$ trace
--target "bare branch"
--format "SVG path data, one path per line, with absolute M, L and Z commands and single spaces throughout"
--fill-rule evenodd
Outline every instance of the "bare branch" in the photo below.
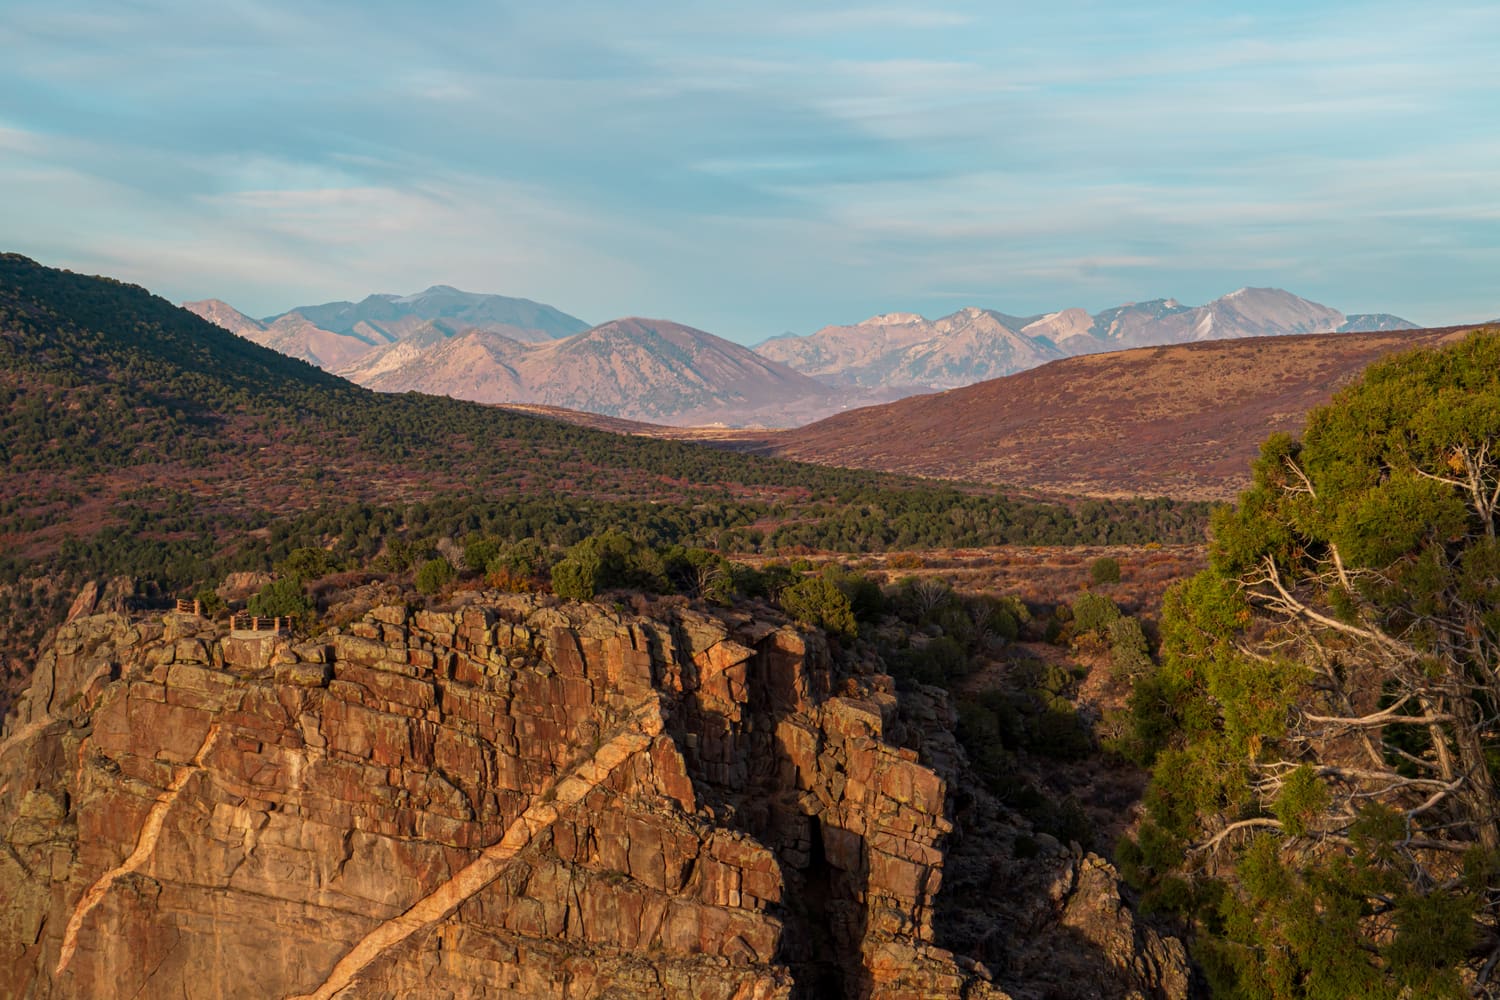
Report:
M 1461 480 L 1428 472 L 1422 469 L 1413 462 L 1410 469 L 1421 477 L 1460 489 L 1469 490 L 1470 484 Z
M 1430 797 L 1417 807 L 1405 811 L 1406 818 L 1411 819 L 1434 808 L 1448 797 L 1449 792 L 1442 790 L 1437 790 Z
M 1421 717 L 1405 716 L 1398 716 L 1399 710 L 1411 700 L 1413 695 L 1409 693 L 1387 708 L 1375 713 L 1356 718 L 1324 716 L 1303 712 L 1302 717 L 1311 722 L 1351 727 L 1372 726 L 1380 726 L 1393 721 L 1406 722 L 1429 721 L 1451 721 L 1449 717 L 1427 720 Z
M 1328 543 L 1330 555 L 1337 575 L 1342 586 L 1347 590 L 1352 591 L 1352 586 L 1340 553 L 1336 544 L 1330 539 Z M 1298 478 L 1302 484 L 1300 492 L 1304 492 L 1316 499 L 1317 495 L 1314 487 L 1310 480 L 1298 464 L 1292 460 L 1290 456 L 1285 456 L 1284 462 Z
M 1403 778 L 1392 772 L 1341 767 L 1333 765 L 1326 765 L 1316 768 L 1319 777 L 1333 777 L 1348 780 L 1358 780 L 1387 782 L 1387 790 L 1411 788 L 1432 788 L 1452 792 L 1461 787 L 1465 780 L 1462 776 L 1448 781 L 1424 778 Z
M 1255 828 L 1266 828 L 1282 830 L 1283 826 L 1279 820 L 1267 817 L 1243 820 L 1232 823 L 1209 840 L 1191 849 L 1192 853 L 1205 853 L 1213 851 L 1227 836 L 1241 830 Z
M 1373 627 L 1362 627 L 1343 622 L 1316 611 L 1298 599 L 1286 589 L 1272 559 L 1268 557 L 1263 560 L 1266 575 L 1264 581 L 1275 589 L 1284 608 L 1295 615 L 1333 630 L 1371 641 L 1405 659 L 1418 659 L 1420 654 L 1409 645 Z

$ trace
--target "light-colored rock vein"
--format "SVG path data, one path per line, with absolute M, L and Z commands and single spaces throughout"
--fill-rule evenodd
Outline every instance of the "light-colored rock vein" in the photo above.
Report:
M 56 721 L 48 715 L 19 728 L 11 735 L 0 742 L 0 757 L 13 746 L 18 745 L 29 739 Z
M 188 781 L 202 768 L 204 760 L 218 740 L 221 728 L 216 724 L 211 725 L 192 761 L 181 769 L 166 788 L 158 795 L 140 831 L 135 848 L 121 864 L 102 875 L 81 897 L 67 925 L 55 974 L 61 976 L 76 950 L 78 934 L 86 917 L 101 901 L 118 879 L 139 869 L 155 849 L 167 816 Z
M 501 875 L 508 863 L 538 835 L 554 823 L 562 811 L 580 801 L 634 755 L 648 748 L 662 729 L 662 721 L 654 701 L 639 713 L 589 758 L 536 795 L 526 810 L 508 826 L 501 839 L 483 851 L 474 861 L 401 914 L 380 924 L 353 946 L 335 966 L 323 984 L 311 993 L 287 998 L 291 1000 L 329 1000 L 347 987 L 363 969 L 412 935 L 438 922 Z

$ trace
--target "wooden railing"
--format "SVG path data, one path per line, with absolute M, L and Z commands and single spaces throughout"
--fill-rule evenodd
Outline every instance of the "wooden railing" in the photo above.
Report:
M 254 616 L 241 613 L 232 615 L 230 621 L 231 629 L 237 631 L 245 631 L 274 633 L 289 629 L 292 623 L 292 617 L 268 617 Z
M 176 602 L 176 612 L 180 614 L 185 614 L 202 615 L 201 601 L 195 599 L 191 600 L 178 599 Z

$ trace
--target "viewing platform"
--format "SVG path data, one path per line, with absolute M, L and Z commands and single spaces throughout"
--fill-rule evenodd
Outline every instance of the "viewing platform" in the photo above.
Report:
M 230 616 L 230 637 L 248 639 L 290 635 L 293 619 L 289 617 L 262 617 L 239 613 Z

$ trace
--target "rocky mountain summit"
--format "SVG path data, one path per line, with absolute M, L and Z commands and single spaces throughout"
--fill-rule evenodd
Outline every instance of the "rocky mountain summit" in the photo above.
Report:
M 541 344 L 525 344 L 490 331 L 473 330 L 451 338 L 412 336 L 372 351 L 337 373 L 366 387 L 382 391 L 417 391 L 490 403 L 523 403 L 565 407 L 622 418 L 678 424 L 753 423 L 768 415 L 773 421 L 801 407 L 818 416 L 828 411 L 831 391 L 816 380 L 707 332 L 664 320 L 629 318 L 609 322 L 570 337 Z
M 1140 347 L 1217 340 L 1316 333 L 1411 329 L 1415 324 L 1384 314 L 1346 314 L 1275 288 L 1242 288 L 1201 306 L 1189 307 L 1171 298 L 1124 304 L 1092 315 L 1077 307 L 1025 318 L 985 309 L 967 308 L 932 321 L 911 312 L 878 316 L 851 326 L 827 326 L 806 337 L 787 335 L 757 345 L 758 352 L 835 386 L 850 383 L 869 388 L 952 389 L 1030 369 L 1060 358 Z
M 448 285 L 435 285 L 412 295 L 373 294 L 357 303 L 340 301 L 296 308 L 281 316 L 296 315 L 317 326 L 337 333 L 356 334 L 372 331 L 397 340 L 426 322 L 439 322 L 454 330 L 489 329 L 527 342 L 542 342 L 582 332 L 588 324 L 551 306 L 528 299 L 492 294 L 466 292 Z M 283 317 L 268 318 L 270 324 Z
M 766 356 L 834 385 L 917 389 L 946 388 L 1029 368 L 1064 356 L 1064 352 L 1043 338 L 1021 332 L 1027 322 L 989 310 L 969 308 L 931 322 L 916 314 L 900 313 L 874 317 L 851 327 L 826 327 L 810 337 L 786 337 L 762 343 L 757 349 Z
M 215 299 L 186 303 L 184 307 L 227 330 L 381 392 L 416 391 L 487 403 L 543 405 L 674 426 L 795 427 L 845 411 L 931 391 L 956 388 L 1026 370 L 1063 358 L 1146 346 L 1263 336 L 1408 329 L 1414 324 L 1386 314 L 1346 314 L 1275 288 L 1244 288 L 1196 308 L 1168 298 L 1124 305 L 1092 314 L 1076 307 L 1025 318 L 974 306 L 931 321 L 916 313 L 888 313 L 848 326 L 828 326 L 807 337 L 787 334 L 749 348 L 668 320 L 627 317 L 593 327 L 539 303 L 436 286 L 414 296 L 372 295 L 358 303 L 334 302 L 256 320 Z
M 253 342 L 332 371 L 348 366 L 376 349 L 403 341 L 430 347 L 470 331 L 482 331 L 525 343 L 539 343 L 587 330 L 588 324 L 545 304 L 505 296 L 465 292 L 447 285 L 438 285 L 412 295 L 373 294 L 358 302 L 340 301 L 301 307 L 261 319 L 251 318 L 218 299 L 183 303 L 183 308 Z
M 1111 867 L 1060 845 L 1015 858 L 1002 831 L 966 829 L 951 807 L 964 762 L 952 736 L 953 712 L 935 688 L 906 704 L 872 665 L 840 666 L 821 638 L 754 613 L 670 608 L 642 617 L 526 596 L 483 594 L 439 612 L 386 603 L 315 638 L 229 627 L 193 615 L 80 617 L 60 629 L 0 741 L 0 993 L 36 997 L 170 996 L 810 997 L 1184 996 L 1187 982 L 1182 945 L 1143 926 L 1121 902 Z M 988 920 L 986 954 L 960 955 L 946 947 L 954 906 L 938 906 L 955 840 L 988 859 L 955 872 L 957 900 Z

